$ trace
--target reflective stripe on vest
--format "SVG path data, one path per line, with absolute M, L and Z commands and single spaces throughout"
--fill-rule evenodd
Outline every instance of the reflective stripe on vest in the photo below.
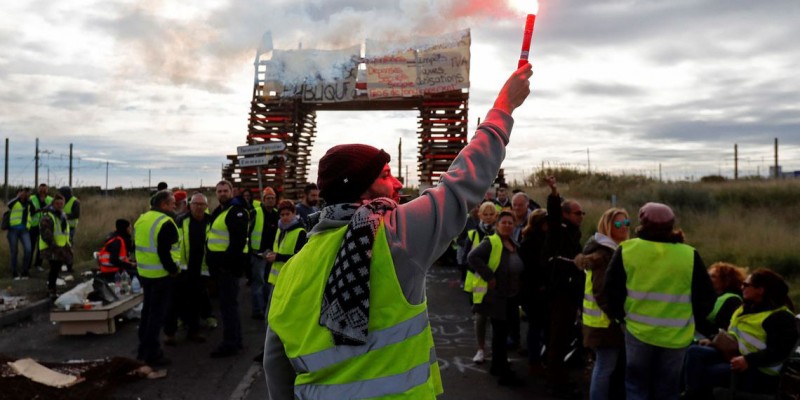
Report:
M 65 247 L 69 242 L 69 236 L 70 228 L 68 224 L 66 226 L 66 230 L 62 230 L 62 225 L 60 219 L 58 218 L 50 212 L 45 212 L 45 216 L 49 217 L 53 222 L 53 239 L 55 247 Z M 40 234 L 38 243 L 39 247 L 39 252 L 48 249 L 49 247 Z
M 127 250 L 124 239 L 118 236 L 115 236 L 106 242 L 98 253 L 98 262 L 101 273 L 112 273 L 119 272 L 120 268 L 114 266 L 111 262 L 111 254 L 106 248 L 114 241 L 119 240 L 120 244 L 120 250 L 118 256 L 119 260 L 123 262 L 129 262 L 127 255 Z
M 23 205 L 20 201 L 16 201 L 11 208 L 9 218 L 9 226 L 12 228 L 23 224 L 23 219 L 25 219 L 25 228 L 29 229 L 31 225 L 31 220 L 30 215 L 28 215 L 29 208 L 27 204 Z M 27 215 L 27 219 L 24 217 Z
M 150 210 L 141 216 L 134 225 L 134 235 L 136 246 L 137 269 L 140 276 L 147 278 L 158 278 L 166 276 L 169 274 L 164 268 L 158 255 L 157 248 L 157 238 L 160 231 L 164 224 L 169 223 L 173 224 L 178 231 L 174 221 L 169 215 L 159 212 Z M 170 251 L 173 261 L 180 267 L 180 239 L 172 245 Z
M 483 238 L 491 243 L 491 253 L 488 262 L 488 266 L 492 272 L 495 272 L 499 265 L 503 248 L 502 239 L 497 234 L 493 234 Z M 474 274 L 473 285 L 473 304 L 481 304 L 488 290 L 488 282 L 482 279 L 479 274 Z
M 250 236 L 250 248 L 253 253 L 259 253 L 261 250 L 262 238 L 264 226 L 265 215 L 263 209 L 259 206 L 254 208 L 255 212 L 254 223 L 253 229 Z
M 214 220 L 211 224 L 211 228 L 208 235 L 207 246 L 208 250 L 216 252 L 222 252 L 226 251 L 230 243 L 230 235 L 225 221 L 228 213 L 233 207 L 229 207 L 229 208 L 221 212 Z M 246 241 L 243 249 L 243 253 L 247 253 L 250 251 Z M 248 213 L 244 209 L 242 212 Z
M 69 216 L 72 212 L 72 208 L 75 203 L 77 199 L 74 195 L 66 202 L 63 212 Z M 75 219 L 68 219 L 68 223 L 69 223 L 71 229 L 75 229 L 77 226 L 79 219 L 77 218 L 73 218 Z
M 739 352 L 744 355 L 766 349 L 767 334 L 763 327 L 764 321 L 773 314 L 779 312 L 787 312 L 793 315 L 786 306 L 757 313 L 747 314 L 743 314 L 743 306 L 740 306 L 732 316 L 729 329 L 729 333 L 737 339 L 739 346 Z M 771 376 L 777 376 L 784 363 L 782 362 L 773 365 L 757 368 L 762 372 Z
M 714 322 L 718 314 L 722 307 L 727 301 L 728 299 L 733 298 L 737 298 L 741 303 L 742 299 L 739 295 L 732 293 L 726 292 L 721 295 L 716 299 L 714 307 L 706 319 L 710 322 Z
M 192 215 L 188 215 L 182 222 L 179 232 L 181 247 L 181 269 L 188 270 L 189 256 L 191 254 L 190 233 L 190 223 L 192 219 Z M 209 276 L 208 266 L 206 262 L 205 251 L 203 253 L 203 259 L 201 263 L 201 275 L 205 276 Z M 210 225 L 206 223 L 205 226 L 205 233 L 204 238 L 207 238 L 210 230 Z
M 38 227 L 39 223 L 41 219 L 42 211 L 44 208 L 52 203 L 53 199 L 51 196 L 46 196 L 43 204 L 42 205 L 39 199 L 37 195 L 31 196 L 30 201 L 33 205 L 36 211 L 30 218 L 31 222 L 30 227 Z
M 375 237 L 370 268 L 370 314 L 367 344 L 360 346 L 335 346 L 330 331 L 318 324 L 324 288 L 347 227 L 320 232 L 311 237 L 305 247 L 284 265 L 272 297 L 268 318 L 270 327 L 282 341 L 286 354 L 297 374 L 295 381 L 295 397 L 299 399 L 341 399 L 389 397 L 393 399 L 433 399 L 441 390 L 441 379 L 433 345 L 433 339 L 427 315 L 427 303 L 412 305 L 405 298 L 396 275 L 383 224 L 381 224 Z
M 608 328 L 610 325 L 610 320 L 606 314 L 600 309 L 593 294 L 593 284 L 592 280 L 593 276 L 593 271 L 587 269 L 586 273 L 584 299 L 583 302 L 583 310 L 582 321 L 584 326 L 596 328 Z
M 463 289 L 465 292 L 472 293 L 474 288 L 474 284 L 475 274 L 471 270 L 467 270 Z M 471 250 L 478 246 L 480 242 L 479 235 L 477 229 L 472 229 L 467 232 L 468 239 L 471 241 Z
M 654 242 L 636 238 L 622 243 L 622 259 L 627 278 L 626 284 L 627 296 L 625 301 L 626 329 L 639 340 L 651 345 L 668 348 L 683 348 L 691 343 L 694 333 L 694 317 L 692 313 L 691 297 L 692 277 L 694 262 L 694 249 L 686 244 Z
M 272 251 L 279 254 L 288 255 L 294 255 L 298 238 L 300 231 L 305 232 L 305 228 L 297 228 L 287 232 L 281 241 L 281 230 L 278 231 L 273 244 Z M 272 264 L 268 278 L 268 283 L 275 285 L 278 277 L 285 262 L 276 261 Z

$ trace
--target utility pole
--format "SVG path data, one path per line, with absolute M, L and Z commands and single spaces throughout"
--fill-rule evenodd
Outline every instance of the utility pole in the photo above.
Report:
M 402 137 L 399 138 L 398 151 L 398 167 L 397 176 L 401 177 L 401 181 L 403 181 L 402 176 Z
M 734 180 L 738 180 L 738 144 L 734 144 Z
M 590 150 L 591 149 L 587 148 L 587 174 L 590 175 L 591 175 L 591 171 L 590 156 Z
M 659 183 L 660 183 L 664 182 L 662 180 L 662 165 L 663 164 L 659 163 Z
M 149 190 L 152 186 L 151 185 L 151 169 L 148 169 L 148 188 Z
M 106 164 L 106 170 L 105 189 L 105 195 L 108 196 L 108 184 L 109 166 L 109 161 L 107 161 Z
M 71 189 L 72 188 L 73 168 L 73 145 L 74 144 L 70 143 L 69 148 L 69 176 L 68 185 Z
M 779 179 L 779 172 L 778 151 L 778 138 L 774 138 L 774 175 L 775 179 Z
M 9 140 L 7 137 L 5 140 L 5 147 L 4 178 L 4 199 L 7 204 L 9 199 L 8 188 L 9 164 Z
M 39 165 L 39 140 L 40 139 L 36 138 L 35 143 L 35 173 L 34 188 L 38 187 Z

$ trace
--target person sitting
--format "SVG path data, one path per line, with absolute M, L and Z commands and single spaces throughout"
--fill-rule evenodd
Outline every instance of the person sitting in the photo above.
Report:
M 713 309 L 709 315 L 704 319 L 698 319 L 696 328 L 699 333 L 708 338 L 712 337 L 717 334 L 720 330 L 727 330 L 730 321 L 733 314 L 742 304 L 742 296 L 741 285 L 746 277 L 746 269 L 735 265 L 723 262 L 718 262 L 711 265 L 708 270 L 715 291 L 718 296 Z
M 129 259 L 131 247 L 131 224 L 128 220 L 122 219 L 118 219 L 115 223 L 115 231 L 109 234 L 109 237 L 98 252 L 97 258 L 100 272 L 99 276 L 109 282 L 114 282 L 116 274 L 126 272 L 132 277 L 137 274 L 137 269 L 136 262 Z
M 687 352 L 684 370 L 686 387 L 684 399 L 710 399 L 713 387 L 729 387 L 733 372 L 737 373 L 738 390 L 754 393 L 773 394 L 777 391 L 779 380 L 779 373 L 784 363 L 793 351 L 798 339 L 798 329 L 793 313 L 794 307 L 788 296 L 788 285 L 780 275 L 768 269 L 762 268 L 756 270 L 741 283 L 743 303 L 733 314 L 727 332 L 736 342 L 739 354 L 731 354 L 731 359 L 726 359 L 721 346 L 707 340 L 698 345 L 692 346 Z

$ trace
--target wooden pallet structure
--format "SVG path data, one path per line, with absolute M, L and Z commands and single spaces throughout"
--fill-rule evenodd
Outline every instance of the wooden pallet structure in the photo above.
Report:
M 284 198 L 296 199 L 308 181 L 310 155 L 317 133 L 316 115 L 318 111 L 400 111 L 417 110 L 418 158 L 418 171 L 421 188 L 435 185 L 467 142 L 468 110 L 469 89 L 465 88 L 442 91 L 419 91 L 420 95 L 375 98 L 369 96 L 369 89 L 364 66 L 367 60 L 363 57 L 357 61 L 359 68 L 352 96 L 343 101 L 327 102 L 311 102 L 301 94 L 277 93 L 268 78 L 267 69 L 275 65 L 261 56 L 270 50 L 259 49 L 256 56 L 254 86 L 249 117 L 246 145 L 282 142 L 286 146 L 284 150 L 270 154 L 271 159 L 267 165 L 253 166 L 241 165 L 244 157 L 236 155 L 228 155 L 229 164 L 223 166 L 222 177 L 234 183 L 237 188 L 244 188 L 257 193 L 260 173 L 263 185 L 272 187 Z

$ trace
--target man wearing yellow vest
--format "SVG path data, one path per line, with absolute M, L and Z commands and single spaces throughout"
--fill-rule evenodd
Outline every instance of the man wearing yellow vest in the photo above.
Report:
M 59 188 L 59 193 L 64 196 L 66 203 L 64 208 L 64 212 L 67 216 L 70 227 L 70 243 L 74 246 L 75 242 L 74 239 L 81 211 L 80 202 L 73 194 L 71 187 L 64 186 L 64 187 Z M 71 262 L 67 264 L 67 271 L 72 273 L 73 267 Z
M 278 227 L 278 212 L 276 208 L 277 198 L 275 191 L 271 187 L 267 187 L 263 190 L 262 201 L 254 203 L 253 222 L 252 231 L 250 235 L 250 263 L 252 279 L 250 287 L 252 304 L 251 309 L 251 315 L 253 319 L 263 320 L 265 316 L 267 300 L 269 294 L 266 282 L 271 264 L 265 257 L 272 247 Z
M 153 197 L 151 210 L 141 215 L 134 225 L 134 240 L 138 274 L 142 285 L 144 298 L 138 333 L 139 344 L 137 358 L 152 366 L 161 366 L 169 364 L 169 360 L 164 357 L 159 341 L 160 334 L 170 305 L 175 278 L 179 274 L 180 244 L 178 229 L 174 220 L 175 199 L 171 192 L 164 190 L 156 193 Z
M 40 234 L 38 240 L 38 246 L 43 258 L 48 260 L 49 271 L 48 280 L 48 290 L 51 298 L 56 298 L 56 283 L 62 264 L 72 262 L 73 256 L 71 245 L 69 241 L 69 232 L 70 230 L 66 216 L 63 212 L 65 202 L 63 196 L 56 194 L 52 204 L 44 208 L 41 213 L 40 226 Z
M 530 65 L 526 65 L 513 73 L 502 89 L 493 107 L 470 142 L 456 158 L 438 185 L 408 203 L 397 206 L 401 183 L 391 175 L 388 153 L 367 145 L 351 144 L 332 147 L 320 161 L 317 182 L 327 205 L 319 214 L 306 246 L 283 266 L 271 298 L 264 364 L 270 399 L 362 398 L 431 399 L 443 391 L 427 311 L 425 277 L 428 268 L 448 247 L 452 239 L 461 231 L 469 210 L 477 204 L 499 171 L 513 122 L 510 113 L 523 103 L 529 92 Z
M 638 238 L 622 242 L 613 255 L 606 276 L 605 286 L 595 300 L 611 319 L 625 322 L 626 380 L 627 400 L 652 399 L 678 399 L 680 394 L 680 374 L 686 349 L 692 342 L 695 332 L 695 316 L 705 317 L 712 309 L 716 296 L 702 260 L 695 249 L 685 244 L 682 231 L 674 230 L 675 216 L 671 208 L 664 204 L 651 202 L 644 205 L 639 212 L 640 225 L 637 229 Z
M 48 195 L 48 185 L 42 182 L 37 189 L 37 193 L 30 198 L 30 202 L 33 207 L 33 214 L 31 220 L 31 226 L 30 230 L 31 242 L 33 246 L 32 252 L 36 255 L 32 257 L 33 265 L 38 271 L 42 271 L 42 258 L 37 246 L 39 234 L 39 224 L 43 210 L 46 207 L 52 203 L 53 199 L 52 197 Z
M 248 249 L 247 245 L 249 228 L 249 214 L 241 197 L 233 197 L 233 188 L 230 182 L 223 180 L 216 185 L 216 195 L 220 205 L 214 210 L 211 216 L 211 225 L 207 241 L 206 259 L 212 279 L 216 282 L 219 297 L 220 309 L 223 326 L 223 342 L 210 354 L 213 358 L 232 356 L 236 354 L 243 348 L 242 335 L 238 298 L 239 290 L 239 281 L 248 265 Z
M 30 188 L 24 188 L 17 191 L 17 196 L 8 203 L 8 232 L 7 237 L 9 242 L 12 274 L 14 280 L 29 279 L 29 266 L 31 261 L 32 249 L 30 234 L 32 207 L 29 200 L 30 192 Z M 23 260 L 19 272 L 17 267 L 18 263 L 18 250 L 20 242 L 23 244 Z
M 191 198 L 188 206 L 190 211 L 177 215 L 176 220 L 180 239 L 180 264 L 181 272 L 175 280 L 172 303 L 165 322 L 164 332 L 167 337 L 165 341 L 166 345 L 173 346 L 177 344 L 175 336 L 178 328 L 178 318 L 182 320 L 187 329 L 186 340 L 199 343 L 205 342 L 206 338 L 199 334 L 201 309 L 208 300 L 202 278 L 204 272 L 208 275 L 208 269 L 204 260 L 205 250 L 205 245 L 210 218 L 206 213 L 207 205 L 207 197 L 200 193 L 196 193 Z

